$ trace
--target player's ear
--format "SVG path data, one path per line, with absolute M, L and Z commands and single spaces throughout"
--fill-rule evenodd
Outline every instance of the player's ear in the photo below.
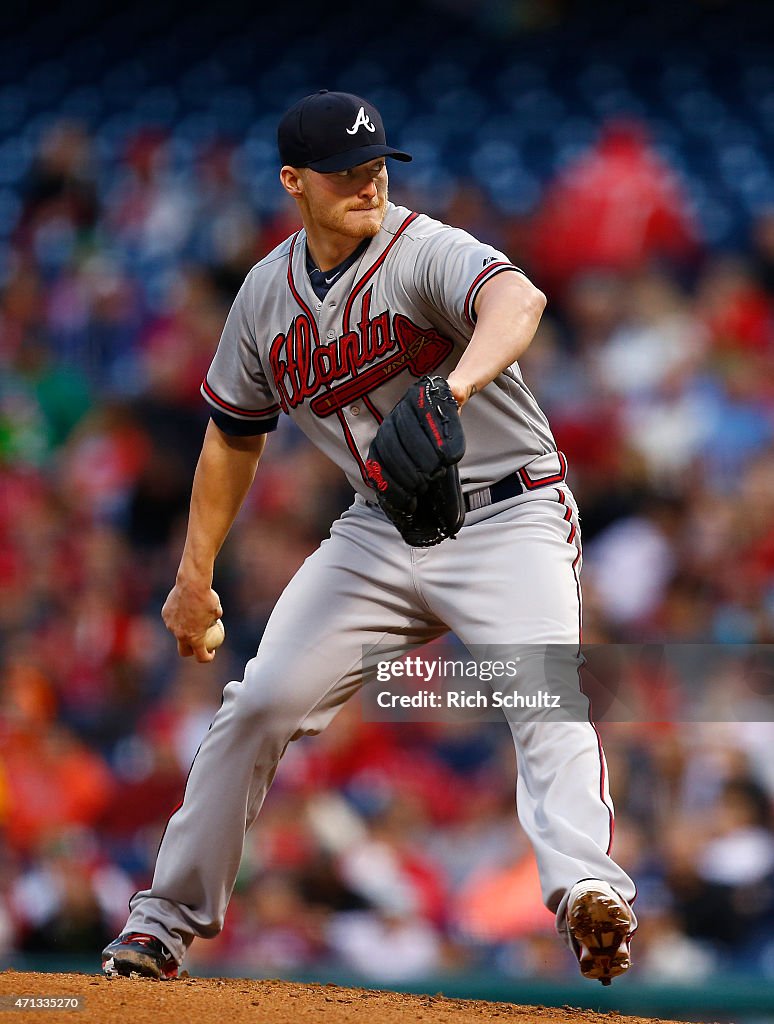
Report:
M 300 198 L 303 193 L 303 180 L 298 169 L 286 165 L 281 168 L 280 175 L 280 181 L 287 192 L 294 198 Z

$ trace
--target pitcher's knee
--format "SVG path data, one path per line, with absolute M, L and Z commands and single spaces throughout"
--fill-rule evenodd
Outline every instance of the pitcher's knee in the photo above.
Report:
M 297 685 L 284 673 L 260 664 L 260 659 L 256 658 L 247 663 L 243 682 L 231 683 L 226 689 L 234 688 L 228 696 L 233 700 L 232 714 L 240 725 L 251 731 L 258 730 L 276 735 L 279 742 L 285 743 L 296 733 L 309 710 L 309 697 L 305 700 Z

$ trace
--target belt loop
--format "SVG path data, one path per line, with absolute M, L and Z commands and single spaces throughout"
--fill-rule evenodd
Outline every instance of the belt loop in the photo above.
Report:
M 468 511 L 474 511 L 492 503 L 491 487 L 485 487 L 469 493 L 465 496 Z
M 467 511 L 473 511 L 500 502 L 523 492 L 523 487 L 518 470 L 487 487 L 481 488 L 465 494 L 465 505 Z

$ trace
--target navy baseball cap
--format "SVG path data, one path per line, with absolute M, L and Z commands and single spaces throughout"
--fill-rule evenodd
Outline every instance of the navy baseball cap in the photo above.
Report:
M 386 155 L 404 161 L 410 161 L 412 156 L 387 145 L 382 119 L 377 109 L 366 100 L 353 94 L 323 90 L 299 100 L 283 116 L 278 127 L 278 146 L 282 164 L 300 168 L 309 168 L 322 173 L 341 171 Z

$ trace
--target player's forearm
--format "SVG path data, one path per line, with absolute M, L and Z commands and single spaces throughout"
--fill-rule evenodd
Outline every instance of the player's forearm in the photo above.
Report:
M 224 435 L 211 420 L 207 428 L 193 483 L 186 540 L 178 574 L 178 582 L 187 581 L 206 582 L 207 586 L 211 585 L 215 560 L 251 486 L 266 440 L 266 435 L 238 438 Z
M 482 287 L 476 302 L 476 328 L 466 349 L 453 372 L 449 375 L 448 382 L 461 408 L 471 396 L 493 381 L 496 376 L 521 357 L 531 343 L 546 304 L 545 295 L 520 274 L 509 272 L 500 274 Z

